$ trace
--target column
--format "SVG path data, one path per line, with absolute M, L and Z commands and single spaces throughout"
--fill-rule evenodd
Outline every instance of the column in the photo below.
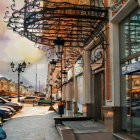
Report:
M 84 89 L 83 94 L 83 115 L 86 116 L 91 116 L 92 111 L 91 108 L 91 72 L 90 57 L 90 51 L 88 51 L 84 50 L 83 57 L 83 64 L 84 62 L 83 67 L 83 83 L 84 81 L 83 86 L 83 91 Z
M 74 96 L 72 108 L 73 110 L 73 114 L 76 114 L 77 112 L 77 80 L 75 75 L 73 79 L 74 85 Z

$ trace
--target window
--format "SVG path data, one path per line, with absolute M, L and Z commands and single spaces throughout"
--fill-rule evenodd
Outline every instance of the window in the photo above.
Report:
M 120 53 L 121 59 L 125 58 L 134 54 L 138 52 L 140 52 L 140 9 L 137 10 L 125 20 L 120 24 Z

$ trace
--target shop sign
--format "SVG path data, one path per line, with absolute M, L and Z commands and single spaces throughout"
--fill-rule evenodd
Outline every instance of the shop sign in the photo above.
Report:
M 73 72 L 71 68 L 68 72 L 68 80 L 70 80 L 73 76 Z
M 124 75 L 129 74 L 140 71 L 140 61 L 137 62 L 129 65 L 127 65 L 123 67 L 122 68 L 122 74 Z
M 75 73 L 74 71 L 75 76 L 76 76 L 82 73 L 83 71 L 83 63 L 82 59 L 81 59 L 77 61 L 74 68 L 75 68 Z
M 116 12 L 125 4 L 122 2 L 127 2 L 129 0 L 111 0 L 111 8 L 112 12 Z
M 94 70 L 102 66 L 103 64 L 103 54 L 104 50 L 100 47 L 102 46 L 98 46 L 98 47 L 91 51 L 91 66 L 92 70 Z

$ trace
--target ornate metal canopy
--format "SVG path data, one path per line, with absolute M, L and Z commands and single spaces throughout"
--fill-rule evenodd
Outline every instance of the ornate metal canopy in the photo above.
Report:
M 80 47 L 82 48 L 90 41 L 91 37 L 92 39 L 97 35 L 98 35 L 104 26 L 108 21 L 108 12 L 107 8 L 103 7 L 90 6 L 86 5 L 78 5 L 65 2 L 54 2 L 46 0 L 29 0 L 31 1 L 25 0 L 25 4 L 24 7 L 19 10 L 15 10 L 15 4 L 14 2 L 11 6 L 11 10 L 12 8 L 13 12 L 11 16 L 8 15 L 9 11 L 6 11 L 5 16 L 5 22 L 7 17 L 8 18 L 7 22 L 8 22 L 7 26 L 9 27 L 19 34 L 38 44 L 41 44 L 54 47 L 54 41 L 57 37 L 61 37 L 64 41 L 64 47 Z M 15 2 L 15 0 L 12 1 Z

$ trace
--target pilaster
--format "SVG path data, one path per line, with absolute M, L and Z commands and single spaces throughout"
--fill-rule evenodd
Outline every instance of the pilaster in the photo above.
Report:
M 83 86 L 83 115 L 86 116 L 91 116 L 92 111 L 91 108 L 91 72 L 90 57 L 90 51 L 88 51 L 84 50 L 83 57 L 83 63 L 84 61 L 83 70 L 83 79 L 84 77 L 83 83 L 84 81 Z

